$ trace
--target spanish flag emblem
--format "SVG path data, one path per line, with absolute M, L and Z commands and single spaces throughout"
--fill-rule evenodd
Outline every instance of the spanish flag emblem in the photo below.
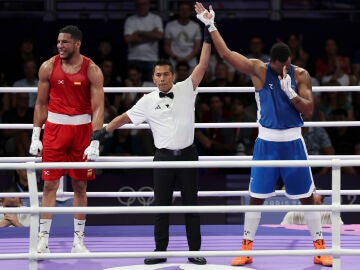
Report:
M 76 81 L 75 80 L 74 85 L 76 85 L 80 86 L 81 84 L 81 82 Z

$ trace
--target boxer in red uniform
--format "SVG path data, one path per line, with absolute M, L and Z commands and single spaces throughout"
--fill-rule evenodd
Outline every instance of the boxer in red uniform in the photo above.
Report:
M 43 63 L 39 70 L 38 92 L 34 112 L 32 141 L 30 147 L 29 153 L 38 156 L 42 156 L 42 162 L 82 162 L 88 160 L 95 160 L 99 155 L 99 140 L 90 141 L 91 131 L 101 129 L 103 125 L 104 111 L 103 75 L 100 68 L 90 59 L 80 53 L 82 38 L 82 32 L 78 27 L 70 25 L 59 30 L 57 42 L 58 55 L 54 56 Z M 43 196 L 41 206 L 46 207 L 54 207 L 56 203 L 56 192 L 59 186 L 60 177 L 64 175 L 71 177 L 74 194 L 73 207 L 87 206 L 86 188 L 88 180 L 93 180 L 95 176 L 93 169 L 42 169 L 42 177 L 44 184 Z M 86 214 L 74 214 L 74 240 L 71 252 L 78 253 L 89 252 L 83 243 Z M 42 213 L 40 220 L 39 240 L 37 249 L 38 253 L 46 253 L 50 252 L 48 245 L 49 234 L 53 215 L 49 213 Z M 43 138 L 43 142 L 39 139 L 43 124 L 45 124 Z

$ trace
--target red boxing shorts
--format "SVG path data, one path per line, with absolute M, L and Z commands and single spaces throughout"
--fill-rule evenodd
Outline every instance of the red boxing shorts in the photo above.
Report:
M 90 145 L 90 138 L 92 131 L 92 126 L 91 122 L 85 124 L 71 125 L 57 124 L 47 121 L 45 125 L 43 140 L 42 162 L 83 162 L 86 160 L 83 158 L 84 150 Z M 93 169 L 42 169 L 42 178 L 44 181 L 53 180 L 59 180 L 61 176 L 68 175 L 75 180 L 91 180 L 95 179 L 95 173 Z

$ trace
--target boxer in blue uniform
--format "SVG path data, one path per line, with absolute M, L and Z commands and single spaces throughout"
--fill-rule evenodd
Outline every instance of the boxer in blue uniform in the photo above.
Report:
M 215 22 L 215 13 L 210 5 L 207 11 L 201 3 L 196 2 L 195 9 L 198 19 L 208 27 L 212 40 L 220 57 L 240 72 L 249 76 L 255 89 L 255 96 L 258 108 L 257 119 L 259 125 L 257 138 L 254 147 L 253 160 L 307 160 L 306 148 L 301 133 L 303 122 L 302 115 L 308 116 L 312 114 L 314 105 L 312 91 L 311 78 L 305 69 L 292 65 L 289 47 L 285 44 L 280 42 L 273 45 L 271 49 L 269 62 L 265 63 L 257 59 L 249 59 L 242 55 L 229 49 L 217 29 Z M 292 199 L 299 199 L 303 205 L 315 204 L 313 194 L 315 190 L 310 167 L 253 167 L 251 171 L 251 176 L 249 188 L 250 196 L 250 205 L 262 205 L 265 199 L 274 195 L 277 181 L 280 175 L 283 180 L 287 196 Z M 262 212 L 245 212 L 245 218 L 242 250 L 251 250 Z M 312 236 L 315 249 L 325 249 L 324 241 L 321 226 L 320 212 L 305 212 L 305 218 Z M 314 263 L 332 267 L 332 256 L 314 256 Z M 235 257 L 230 264 L 238 266 L 252 263 L 253 258 L 249 256 Z

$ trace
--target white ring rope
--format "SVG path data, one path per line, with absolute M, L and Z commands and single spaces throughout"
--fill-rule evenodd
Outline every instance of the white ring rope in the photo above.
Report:
M 360 212 L 360 205 L 342 205 L 340 199 L 341 194 L 360 191 L 347 191 L 341 190 L 341 175 L 340 170 L 342 166 L 360 166 L 360 161 L 358 156 L 349 157 L 342 159 L 338 156 L 327 157 L 323 156 L 310 160 L 292 161 L 253 161 L 246 157 L 223 158 L 219 162 L 219 157 L 205 158 L 196 162 L 179 161 L 175 162 L 151 162 L 122 160 L 118 159 L 114 162 L 115 157 L 102 157 L 96 162 L 75 162 L 37 163 L 41 158 L 34 158 L 30 161 L 24 158 L 23 163 L 13 163 L 17 160 L 8 158 L 0 163 L 0 169 L 8 170 L 24 168 L 28 170 L 30 207 L 24 208 L 4 208 L 2 212 L 7 213 L 31 213 L 29 253 L 9 254 L 0 254 L 0 259 L 29 259 L 29 270 L 37 270 L 37 259 L 100 258 L 124 258 L 147 257 L 212 256 L 280 256 L 316 255 L 329 254 L 334 256 L 333 269 L 337 270 L 341 269 L 341 255 L 360 255 L 360 250 L 351 249 L 342 249 L 340 243 L 340 219 L 335 218 L 332 227 L 332 248 L 324 250 L 278 250 L 244 251 L 212 251 L 170 252 L 108 252 L 85 254 L 70 254 L 66 253 L 46 254 L 37 254 L 36 248 L 39 213 L 91 213 L 95 214 L 114 213 L 215 213 L 223 212 L 227 213 L 231 212 L 236 213 L 249 211 L 278 212 L 293 211 L 294 205 L 228 206 L 158 206 L 102 207 L 39 207 L 38 194 L 36 183 L 36 170 L 50 168 L 114 168 L 118 169 L 123 168 L 131 169 L 138 168 L 161 168 L 165 167 L 178 168 L 190 167 L 197 168 L 219 167 L 224 168 L 247 167 L 271 167 L 276 166 L 280 167 L 303 166 L 332 167 L 332 205 L 297 205 L 297 211 L 332 211 L 334 217 L 340 217 L 340 211 Z M 196 123 L 195 128 L 235 128 L 239 127 L 256 128 L 258 123 Z M 214 92 L 229 92 L 233 93 L 240 92 L 254 92 L 254 87 L 199 87 L 199 93 Z M 325 87 L 313 87 L 313 92 L 337 92 L 360 91 L 360 86 L 343 86 Z M 346 121 L 344 122 L 306 122 L 304 126 L 326 127 L 331 126 L 360 126 L 360 121 Z M 156 87 L 119 87 L 105 88 L 105 92 L 152 92 Z M 0 92 L 10 93 L 23 92 L 37 92 L 37 87 L 0 87 Z M 0 129 L 32 129 L 33 124 L 0 124 Z M 110 195 L 144 195 L 153 196 L 152 192 L 136 192 L 129 194 L 114 192 Z M 128 129 L 143 129 L 150 127 L 146 124 L 136 126 L 128 124 L 121 128 Z M 231 197 L 235 195 L 249 193 L 246 191 L 231 193 Z M 138 157 L 150 161 L 150 157 Z M 98 194 L 92 194 L 88 195 L 100 196 Z M 211 196 L 216 196 L 214 191 Z M 276 193 L 282 194 L 282 190 Z M 62 194 L 72 194 L 63 192 Z
M 102 162 L 109 161 L 153 161 L 153 156 L 100 156 L 96 161 Z M 199 156 L 199 161 L 248 161 L 252 160 L 252 156 Z M 334 159 L 351 160 L 360 160 L 360 155 L 308 155 L 309 160 L 330 160 Z M 8 158 L 4 158 L 4 162 L 8 162 Z M 20 160 L 13 160 L 20 163 L 21 157 Z M 0 158 L 0 162 L 3 162 L 1 156 Z
M 257 211 L 266 212 L 283 212 L 294 211 L 294 205 L 263 205 L 259 206 L 251 205 L 207 205 L 205 206 L 145 206 L 147 207 L 139 206 L 111 206 L 113 207 L 101 206 L 75 207 L 39 207 L 3 208 L 0 212 L 9 213 L 27 213 L 31 214 L 44 213 L 69 214 L 76 213 L 101 214 L 129 214 L 172 213 L 236 213 Z M 296 205 L 296 211 L 326 211 L 341 212 L 339 211 L 348 212 L 360 212 L 360 205 L 342 205 L 341 207 L 338 205 Z
M 199 93 L 218 93 L 222 92 L 233 93 L 254 93 L 255 91 L 254 87 L 198 87 Z M 360 91 L 360 86 L 313 86 L 312 89 L 313 92 L 356 92 Z M 124 92 L 140 93 L 138 92 L 147 93 L 153 91 L 157 88 L 155 87 L 105 87 L 104 90 L 107 93 L 126 93 Z M 0 92 L 7 93 L 24 93 L 22 92 L 36 93 L 38 88 L 34 87 L 0 87 Z
M 195 128 L 257 128 L 259 123 L 253 122 L 230 122 L 228 123 L 195 123 Z M 327 121 L 325 122 L 305 122 L 303 127 L 333 127 L 354 126 L 360 126 L 360 121 Z M 0 124 L 0 129 L 33 129 L 33 124 Z M 131 124 L 126 124 L 117 129 L 148 129 L 150 128 L 148 124 L 141 124 L 137 125 Z
M 167 161 L 145 162 L 54 162 L 32 163 L 0 163 L 0 169 L 6 170 L 23 169 L 53 169 L 57 168 L 72 169 L 82 169 L 86 168 L 101 169 L 127 169 L 150 168 L 162 168 L 166 167 L 173 168 L 219 168 L 254 167 L 306 167 L 310 166 L 319 167 L 332 167 L 355 166 L 360 166 L 360 160 L 356 159 L 352 160 L 347 160 L 333 159 L 331 160 L 252 160 L 244 162 L 232 161 Z
M 106 259 L 111 258 L 142 258 L 147 257 L 151 258 L 168 257 L 219 257 L 242 256 L 298 256 L 305 255 L 310 256 L 319 255 L 348 256 L 356 256 L 360 254 L 360 249 L 329 248 L 322 250 L 263 250 L 241 251 L 177 251 L 155 252 L 107 252 L 85 253 L 48 253 L 40 254 L 36 252 L 29 253 L 7 254 L 0 254 L 0 259 L 33 259 L 31 260 L 55 259 L 100 258 Z
M 130 191 L 125 192 L 87 192 L 87 196 L 96 198 L 97 197 L 105 197 L 109 198 L 114 197 L 123 197 L 127 198 L 146 197 L 153 197 L 154 195 L 153 191 L 142 192 Z M 249 196 L 249 191 L 199 191 L 198 194 L 199 197 L 232 197 Z M 1 197 L 14 197 L 25 198 L 29 197 L 30 192 L 9 192 L 7 193 L 1 193 Z M 353 190 L 341 190 L 340 193 L 342 195 L 356 195 L 360 194 L 360 190 L 356 190 L 352 189 Z M 72 197 L 74 192 L 58 192 L 56 197 Z M 331 195 L 332 190 L 317 190 L 316 193 L 320 195 Z M 285 190 L 276 190 L 275 193 L 278 196 L 285 196 Z M 180 197 L 181 195 L 180 191 L 175 191 L 173 194 L 174 197 Z M 38 192 L 38 196 L 42 196 L 43 192 Z
M 101 156 L 95 161 L 100 162 L 109 162 L 113 161 L 120 162 L 134 161 L 143 162 L 153 162 L 153 156 Z M 252 156 L 199 156 L 199 161 L 252 161 Z M 331 160 L 335 159 L 348 160 L 360 160 L 360 155 L 308 155 L 309 160 Z M 0 163 L 7 163 L 36 162 L 41 162 L 41 157 L 0 157 Z

